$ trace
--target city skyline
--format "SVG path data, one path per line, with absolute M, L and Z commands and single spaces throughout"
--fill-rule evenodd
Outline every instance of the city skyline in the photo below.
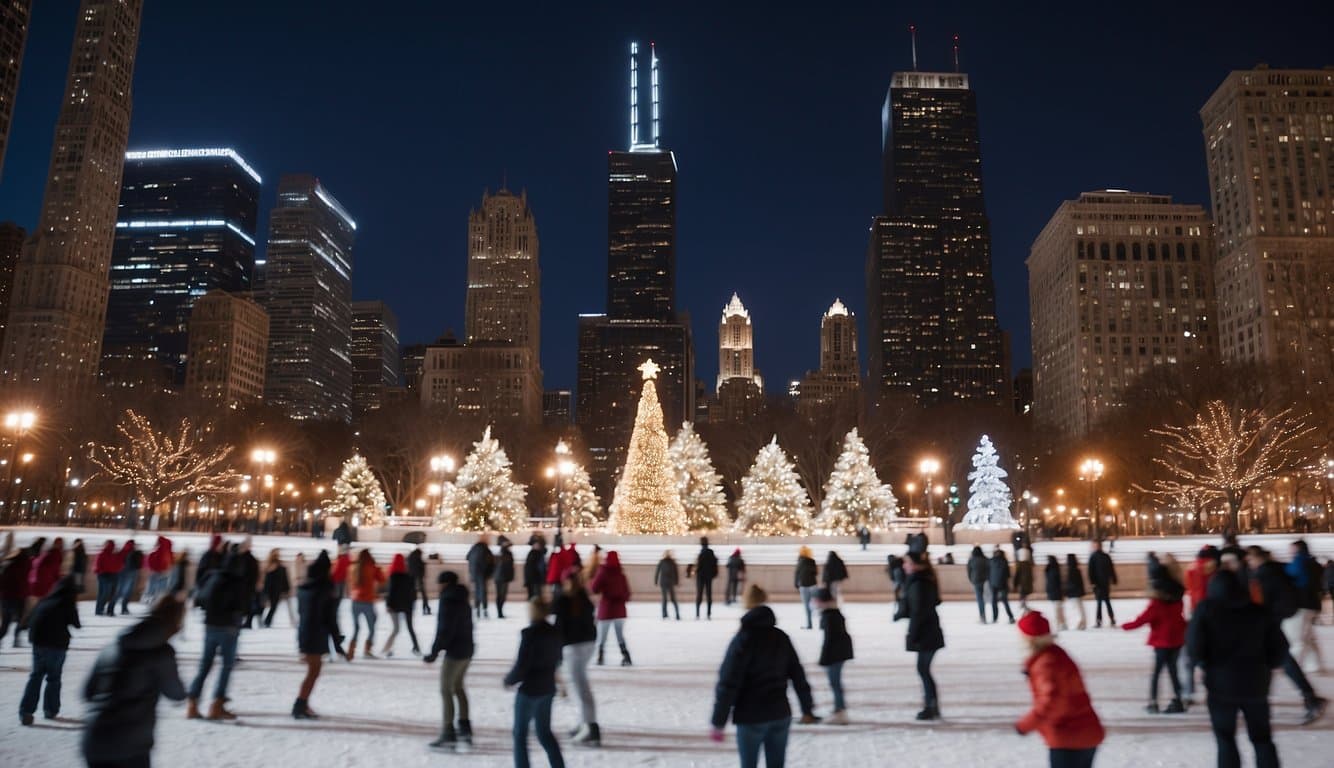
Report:
M 322 113 L 350 103 L 319 82 L 295 103 L 289 90 L 267 87 L 255 73 L 280 65 L 312 41 L 224 74 L 216 58 L 239 23 L 262 42 L 298 12 L 285 8 L 259 28 L 254 6 L 238 3 L 235 20 L 212 20 L 182 59 L 189 9 L 147 8 L 129 147 L 232 145 L 268 179 L 303 170 L 321 175 L 362 222 L 354 297 L 386 300 L 403 319 L 403 342 L 430 341 L 447 328 L 463 329 L 463 245 L 434 239 L 412 193 L 430 190 L 421 203 L 431 210 L 466 210 L 477 190 L 507 170 L 512 188 L 525 188 L 545 221 L 544 249 L 563 272 L 547 276 L 543 330 L 547 387 L 569 387 L 574 381 L 576 315 L 601 308 L 605 210 L 599 179 L 600 154 L 625 144 L 623 58 L 628 39 L 654 40 L 671 67 L 663 78 L 664 140 L 682 159 L 677 304 L 691 313 L 698 345 L 712 346 L 712 313 L 737 288 L 766 333 L 756 339 L 755 362 L 778 381 L 793 379 L 816 364 L 817 331 L 799 319 L 826 309 L 829 295 L 859 296 L 867 223 L 879 207 L 878 109 L 891 73 L 909 68 L 907 23 L 918 23 L 920 69 L 950 69 L 950 34 L 961 33 L 963 64 L 978 94 L 1002 328 L 1012 333 L 1015 368 L 1025 363 L 1029 349 L 1024 257 L 1054 206 L 1084 190 L 1120 185 L 1208 205 L 1198 109 L 1228 73 L 1267 59 L 1273 66 L 1319 66 L 1317 36 L 1290 16 L 1272 26 L 1170 11 L 1158 30 L 1143 32 L 1150 55 L 1133 71 L 1154 74 L 1136 97 L 1156 121 L 1127 122 L 1126 107 L 1086 98 L 1112 75 L 1059 66 L 1058 52 L 1080 50 L 1071 63 L 1099 55 L 1103 42 L 1084 40 L 1077 45 L 1053 35 L 1041 53 L 1009 46 L 1003 37 L 1019 23 L 984 14 L 894 16 L 868 13 L 864 33 L 859 12 L 839 8 L 817 21 L 811 40 L 837 33 L 860 42 L 847 67 L 814 66 L 824 43 L 798 47 L 785 62 L 743 60 L 766 34 L 793 28 L 779 19 L 758 19 L 737 52 L 725 51 L 721 39 L 743 22 L 729 10 L 712 33 L 692 28 L 689 9 L 673 17 L 603 20 L 567 38 L 542 40 L 550 55 L 572 56 L 562 72 L 531 77 L 529 44 L 503 48 L 513 63 L 467 87 L 457 102 L 493 116 L 484 145 L 456 135 L 476 158 L 464 158 L 437 139 L 430 145 L 433 168 L 447 171 L 389 202 L 378 190 L 411 175 L 387 143 L 366 128 L 400 122 L 409 106 L 395 96 L 406 83 L 391 83 L 348 121 L 361 137 L 354 145 L 341 127 L 328 138 L 307 136 L 298 122 L 310 108 Z M 32 229 L 41 193 L 32 176 L 33 154 L 43 176 L 57 100 L 77 5 L 61 0 L 34 9 L 11 148 L 0 186 L 0 215 Z M 531 147 L 516 146 L 505 123 L 577 95 L 590 106 Z M 168 83 L 179 64 L 203 79 L 185 103 L 223 105 L 225 113 L 203 126 Z M 1053 64 L 1042 99 L 1006 83 L 1016 70 L 1029 71 L 1050 56 Z M 802 108 L 773 124 L 773 138 L 736 130 L 779 101 Z M 495 112 L 491 93 L 526 81 L 537 100 Z M 335 6 L 315 31 L 348 35 L 352 18 Z M 1038 146 L 1068 176 L 1024 166 Z M 447 41 L 446 60 L 500 40 Z M 775 67 L 737 102 L 727 89 Z M 394 67 L 426 53 L 425 41 L 413 39 Z M 1207 50 L 1187 55 L 1190 40 L 1207 35 L 1217 39 Z M 822 269 L 792 281 L 793 266 L 818 261 Z M 276 192 L 272 182 L 262 190 L 261 209 L 266 220 Z M 699 379 L 714 379 L 712 356 L 700 356 Z M 521 27 L 535 34 L 546 12 L 535 10 Z M 849 80 L 820 94 L 820 84 L 836 74 Z M 805 68 L 818 75 L 809 83 L 786 76 Z M 422 280 L 402 281 L 405 266 L 421 270 Z M 1030 18 L 1034 35 L 1054 22 Z M 462 67 L 457 78 L 478 77 L 476 68 Z M 253 112 L 278 121 L 273 132 Z M 866 306 L 848 306 L 865 323 Z M 1078 150 L 1078 162 L 1055 161 Z

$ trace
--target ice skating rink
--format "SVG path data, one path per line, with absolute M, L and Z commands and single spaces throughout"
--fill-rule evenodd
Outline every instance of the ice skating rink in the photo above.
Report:
M 510 766 L 511 695 L 499 682 L 514 656 L 521 619 L 479 621 L 476 633 L 478 651 L 467 677 L 477 746 L 467 758 L 430 752 L 426 746 L 440 730 L 439 663 L 430 667 L 412 655 L 406 632 L 397 639 L 394 658 L 327 664 L 310 704 L 323 718 L 315 722 L 296 722 L 288 714 L 304 669 L 296 656 L 294 630 L 281 608 L 272 628 L 243 631 L 229 696 L 240 720 L 229 724 L 185 720 L 183 705 L 160 703 L 154 765 L 196 768 L 269 765 L 400 767 L 452 764 L 475 766 Z M 1018 737 L 1011 726 L 1029 703 L 1019 639 L 1010 624 L 980 626 L 973 603 L 949 601 L 941 607 L 947 646 L 934 663 L 945 720 L 925 725 L 913 721 L 921 699 L 912 656 L 902 651 L 906 622 L 891 623 L 889 605 L 863 602 L 844 607 L 858 657 L 844 670 L 851 726 L 794 726 L 789 749 L 789 766 L 893 766 L 1045 765 L 1045 750 L 1038 736 Z M 626 630 L 635 665 L 596 667 L 591 671 L 604 739 L 601 749 L 578 748 L 563 737 L 577 722 L 575 698 L 557 699 L 554 720 L 569 766 L 735 766 L 733 733 L 722 746 L 707 738 L 716 670 L 742 610 L 716 604 L 713 621 L 694 621 L 693 606 L 682 605 L 685 621 L 661 621 L 656 603 L 634 602 Z M 1152 652 L 1144 645 L 1147 630 L 1092 629 L 1063 633 L 1060 640 L 1082 667 L 1096 707 L 1110 733 L 1096 760 L 1099 766 L 1202 766 L 1214 763 L 1214 745 L 1203 706 L 1178 716 L 1144 714 Z M 64 673 L 64 704 L 60 719 L 25 728 L 18 721 L 18 702 L 30 665 L 29 650 L 0 649 L 0 765 L 36 768 L 80 766 L 78 721 L 84 711 L 80 691 L 94 657 L 132 619 L 93 616 L 91 602 L 79 605 L 85 629 L 76 632 Z M 1273 693 L 1277 745 L 1286 766 L 1334 765 L 1334 712 L 1313 726 L 1299 727 L 1299 696 L 1284 676 L 1276 674 Z M 817 659 L 821 632 L 802 630 L 801 606 L 792 602 L 774 605 L 781 627 L 792 635 L 812 683 L 819 713 L 828 714 L 831 698 Z M 188 686 L 199 655 L 202 635 L 199 611 L 193 611 L 186 631 L 175 640 L 183 680 Z M 1334 625 L 1317 627 L 1325 657 L 1334 665 Z M 423 646 L 430 646 L 435 621 L 417 613 L 416 627 Z M 1130 620 L 1144 603 L 1138 599 L 1117 601 L 1118 620 Z M 1316 675 L 1311 680 L 1325 696 L 1334 696 L 1334 676 Z M 382 613 L 376 635 L 377 653 L 387 636 L 388 620 Z M 534 765 L 546 765 L 535 740 L 531 746 Z M 341 627 L 350 633 L 349 605 L 344 601 Z M 614 643 L 609 643 L 608 662 L 618 662 Z

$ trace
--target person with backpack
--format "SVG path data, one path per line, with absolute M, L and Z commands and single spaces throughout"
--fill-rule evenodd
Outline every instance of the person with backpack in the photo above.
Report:
M 588 668 L 592 659 L 597 633 L 594 607 L 583 585 L 582 572 L 577 569 L 567 569 L 561 593 L 553 602 L 552 611 L 555 618 L 554 624 L 561 637 L 561 664 L 567 669 L 580 704 L 581 723 L 571 735 L 575 743 L 600 747 L 600 728 L 597 721 L 596 706 L 588 676 Z
M 142 567 L 144 557 L 142 551 L 136 548 L 134 541 L 130 539 L 123 545 L 120 555 L 122 567 L 119 573 L 116 599 L 120 604 L 120 615 L 129 615 L 128 605 L 137 586 L 139 574 Z
M 604 665 L 604 650 L 610 631 L 614 629 L 622 657 L 621 666 L 631 666 L 632 662 L 624 636 L 624 625 L 627 615 L 627 604 L 631 598 L 630 587 L 620 563 L 618 552 L 613 551 L 608 553 L 589 587 L 589 591 L 600 596 L 596 613 L 598 634 L 597 665 Z
M 825 588 L 829 590 L 833 597 L 837 600 L 841 583 L 849 577 L 846 565 L 839 555 L 832 550 L 828 553 L 821 577 Z
M 71 639 L 69 627 L 81 628 L 77 607 L 77 589 L 72 576 L 65 576 L 36 605 L 27 620 L 32 659 L 30 674 L 19 704 L 20 723 L 26 727 L 33 724 L 42 682 L 46 682 L 43 710 L 46 720 L 54 720 L 61 710 L 61 676 Z
M 496 593 L 495 601 L 498 619 L 504 619 L 504 606 L 507 598 L 509 586 L 515 579 L 515 565 L 511 540 L 504 535 L 498 537 L 497 541 L 500 551 L 496 564 L 494 574 L 494 581 Z
M 1117 626 L 1110 598 L 1111 587 L 1118 583 L 1114 564 L 1109 555 L 1103 550 L 1099 541 L 1095 541 L 1090 544 L 1091 550 L 1087 565 L 1089 581 L 1092 587 L 1096 605 L 1095 610 L 1095 628 L 1102 627 L 1102 609 L 1105 604 L 1111 627 Z
M 395 554 L 390 565 L 388 579 L 388 590 L 385 601 L 386 610 L 391 620 L 391 632 L 381 653 L 386 657 L 392 657 L 394 644 L 400 628 L 400 623 L 406 624 L 407 631 L 412 643 L 412 654 L 419 657 L 421 653 L 413 625 L 413 606 L 416 594 L 416 588 L 407 566 L 406 559 L 402 554 Z
M 740 548 L 736 548 L 726 562 L 727 579 L 725 591 L 725 604 L 730 605 L 735 604 L 738 600 L 741 587 L 745 580 L 746 574 L 746 565 Z
M 920 721 L 939 720 L 940 715 L 936 684 L 929 670 L 935 654 L 945 646 L 937 608 L 941 601 L 937 579 L 929 557 L 925 552 L 910 552 L 903 565 L 907 578 L 904 599 L 894 617 L 895 621 L 906 618 L 909 622 L 905 638 L 906 651 L 917 654 L 916 668 L 923 687 L 924 705 L 915 718 Z
M 1028 679 L 1033 701 L 1032 708 L 1015 725 L 1015 729 L 1021 736 L 1038 730 L 1049 748 L 1049 762 L 1052 768 L 1091 768 L 1097 748 L 1105 738 L 1105 731 L 1092 705 L 1079 669 L 1073 660 L 1055 641 L 1050 624 L 1040 612 L 1030 610 L 1019 619 L 1018 628 L 1030 651 L 1024 665 L 1024 673 Z
M 1010 624 L 1015 624 L 1015 618 L 1008 601 L 1008 593 L 1010 584 L 1011 572 L 1008 560 L 1000 546 L 996 546 L 988 564 L 988 582 L 991 592 L 991 603 L 992 623 L 998 623 L 998 609 L 1000 605 L 1004 606 Z
M 1269 552 L 1260 546 L 1251 546 L 1246 548 L 1245 561 L 1250 577 L 1250 593 L 1253 600 L 1264 608 L 1270 621 L 1281 630 L 1283 622 L 1296 614 L 1299 608 L 1298 591 L 1281 564 L 1273 560 Z M 1289 644 L 1285 642 L 1285 649 L 1282 664 L 1283 671 L 1301 693 L 1305 711 L 1303 725 L 1313 723 L 1323 715 L 1328 701 L 1316 693 L 1312 685 L 1293 655 Z
M 798 592 L 805 612 L 806 622 L 803 629 L 812 629 L 812 607 L 811 603 L 818 585 L 818 566 L 813 558 L 811 549 L 804 545 L 800 547 L 796 566 L 794 572 L 793 583 Z
M 468 699 L 465 687 L 465 676 L 475 651 L 473 615 L 468 603 L 468 590 L 460 584 L 458 574 L 450 569 L 440 573 L 438 580 L 440 587 L 436 632 L 430 653 L 424 657 L 425 663 L 432 664 L 442 653 L 444 657 L 440 679 L 440 689 L 443 705 L 443 726 L 440 736 L 429 745 L 434 749 L 453 749 L 460 741 L 470 745 L 472 738 Z
M 1290 545 L 1291 558 L 1284 570 L 1297 590 L 1297 609 L 1294 615 L 1283 622 L 1282 628 L 1299 667 L 1305 668 L 1308 656 L 1314 658 L 1316 675 L 1324 674 L 1324 665 L 1314 627 L 1321 610 L 1323 587 L 1323 570 L 1309 551 L 1308 544 L 1299 538 Z
M 337 614 L 338 602 L 331 576 L 331 563 L 327 552 L 322 551 L 306 569 L 305 578 L 297 589 L 298 619 L 297 628 L 297 645 L 306 669 L 306 673 L 293 706 L 292 715 L 294 719 L 317 719 L 317 715 L 309 706 L 309 701 L 321 672 L 324 657 L 332 647 L 339 656 L 347 658 L 342 642 L 343 637 L 338 625 Z
M 989 579 L 990 565 L 980 546 L 973 546 L 966 566 L 968 579 L 974 590 L 975 597 L 981 623 L 986 624 L 985 594 Z
M 815 604 L 820 613 L 820 627 L 823 632 L 823 639 L 818 664 L 826 670 L 833 697 L 833 711 L 827 722 L 834 725 L 845 725 L 849 723 L 842 683 L 843 665 L 854 658 L 852 640 L 847 630 L 845 618 L 839 609 L 835 595 L 826 587 L 817 593 Z
M 1087 625 L 1085 609 L 1083 599 L 1087 594 L 1083 577 L 1076 556 L 1068 553 L 1063 582 L 1064 594 L 1072 614 L 1071 618 L 1078 617 L 1077 630 L 1085 630 Z
M 696 582 L 696 596 L 695 600 L 696 620 L 700 619 L 701 602 L 707 601 L 707 607 L 706 618 L 711 620 L 713 597 L 713 582 L 718 574 L 718 560 L 710 546 L 707 537 L 701 537 L 699 541 L 700 545 L 700 551 L 693 567 L 693 572 Z
M 1184 586 L 1180 581 L 1179 567 L 1170 555 L 1164 555 L 1165 562 L 1152 571 L 1150 578 L 1150 599 L 1147 607 L 1138 617 L 1122 626 L 1125 631 L 1132 631 L 1146 625 L 1151 627 L 1147 643 L 1154 651 L 1154 664 L 1150 685 L 1150 701 L 1145 710 L 1151 714 L 1159 714 L 1158 694 L 1160 674 L 1166 669 L 1173 691 L 1173 698 L 1162 712 L 1172 714 L 1185 712 L 1178 670 L 1179 656 L 1186 639 L 1186 622 L 1183 611 Z
M 676 587 L 679 581 L 679 568 L 674 558 L 671 550 L 667 550 L 657 565 L 654 576 L 654 585 L 659 587 L 661 594 L 661 610 L 663 619 L 667 620 L 669 616 L 667 607 L 669 599 L 675 611 L 675 616 L 677 621 L 681 620 L 676 594 Z
M 539 598 L 529 602 L 529 624 L 521 633 L 520 643 L 515 662 L 503 681 L 507 688 L 516 687 L 513 734 L 513 752 L 515 768 L 529 768 L 527 742 L 530 725 L 535 725 L 537 740 L 546 753 L 551 768 L 565 768 L 560 746 L 550 728 L 552 703 L 556 690 L 555 676 L 561 657 L 561 637 L 559 631 L 548 622 L 548 605 Z
M 474 603 L 473 607 L 476 618 L 484 618 L 489 617 L 488 604 L 488 582 L 493 575 L 495 566 L 495 557 L 489 546 L 489 538 L 486 534 L 482 534 L 477 541 L 471 546 L 466 555 L 469 573 L 469 577 L 473 592 Z

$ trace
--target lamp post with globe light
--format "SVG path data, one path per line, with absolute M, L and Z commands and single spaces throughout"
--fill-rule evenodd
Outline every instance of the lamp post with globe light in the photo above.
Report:
M 554 480 L 556 499 L 556 528 L 558 535 L 564 528 L 563 489 L 565 479 L 573 474 L 575 466 L 570 458 L 571 450 L 564 440 L 559 440 L 555 448 L 556 462 L 547 468 L 545 473 L 548 478 Z
M 933 482 L 935 475 L 939 472 L 940 466 L 939 461 L 933 458 L 925 458 L 920 461 L 919 466 L 919 470 L 925 480 L 923 486 L 926 499 L 928 520 L 934 516 L 934 507 L 932 495 L 933 489 Z
M 448 480 L 447 476 L 454 471 L 456 464 L 452 456 L 445 454 L 439 454 L 428 460 L 431 471 L 439 476 L 438 487 L 437 517 L 442 516 L 444 512 L 445 496 L 444 490 Z
M 1097 484 L 1103 475 L 1105 467 L 1101 460 L 1094 458 L 1087 458 L 1080 464 L 1080 480 L 1088 482 L 1092 509 L 1092 537 L 1094 541 L 1101 541 L 1100 530 L 1101 503 L 1098 494 Z
M 14 512 L 13 492 L 16 479 L 14 474 L 19 458 L 20 445 L 23 439 L 36 423 L 37 417 L 34 411 L 11 411 L 4 417 L 4 425 L 7 430 L 13 432 L 14 436 L 11 446 L 11 454 L 6 466 L 6 490 L 4 498 L 5 505 L 4 514 L 12 522 L 19 522 Z

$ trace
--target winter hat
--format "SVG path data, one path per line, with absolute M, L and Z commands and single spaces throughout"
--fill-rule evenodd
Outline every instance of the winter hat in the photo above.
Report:
M 808 558 L 812 557 L 812 550 L 807 546 L 801 546 L 799 550 L 799 556 Z
M 752 583 L 747 587 L 743 597 L 743 605 L 748 611 L 762 605 L 767 601 L 768 597 L 767 593 L 758 584 Z
M 398 553 L 393 556 L 389 571 L 390 574 L 398 574 L 407 573 L 406 558 L 400 553 Z
M 448 586 L 457 585 L 459 582 L 459 577 L 457 573 L 451 570 L 447 570 L 440 573 L 437 578 L 438 584 L 444 586 Z
M 1220 550 L 1212 545 L 1205 545 L 1197 554 L 1197 559 L 1208 559 L 1216 561 L 1220 558 Z
M 741 557 L 741 549 L 737 547 L 732 554 L 732 556 L 737 557 Z
M 1018 628 L 1022 634 L 1028 637 L 1040 637 L 1050 635 L 1051 631 L 1050 622 L 1038 611 L 1029 611 L 1022 616 L 1017 623 Z

